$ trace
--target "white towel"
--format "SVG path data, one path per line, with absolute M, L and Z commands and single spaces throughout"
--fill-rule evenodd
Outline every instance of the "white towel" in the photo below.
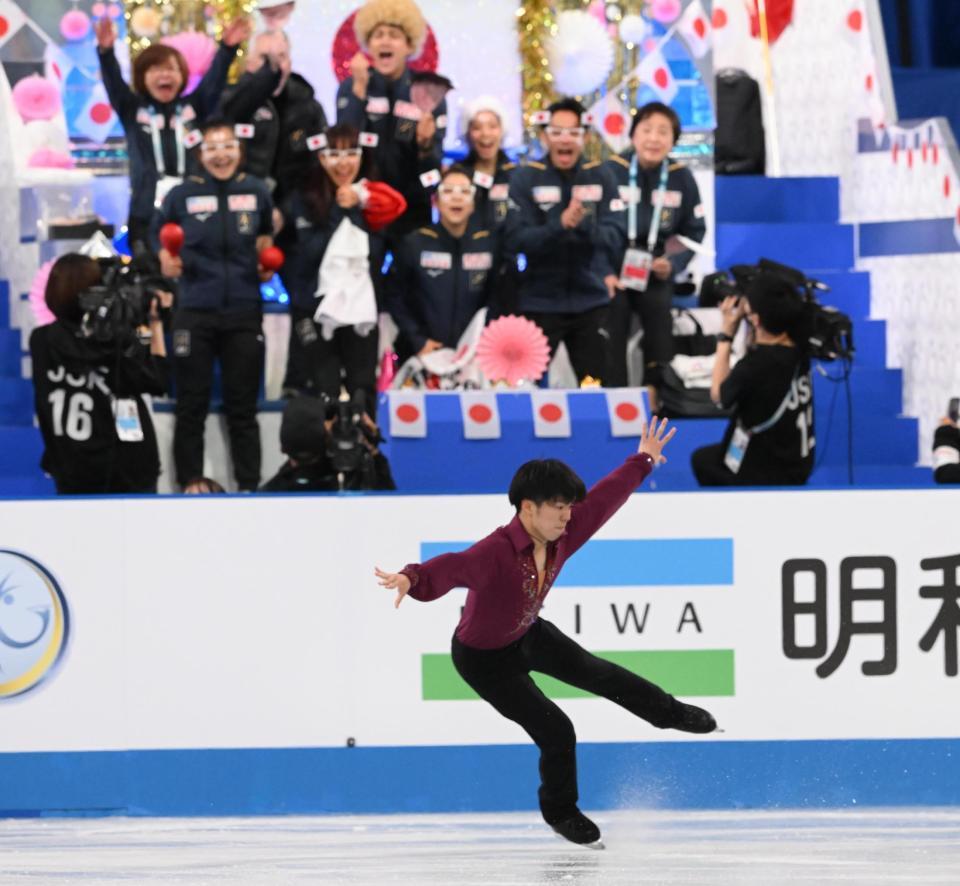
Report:
M 317 295 L 321 299 L 313 319 L 322 326 L 321 335 L 329 341 L 338 327 L 353 326 L 359 335 L 366 336 L 376 327 L 378 318 L 374 288 L 369 269 L 369 236 L 345 217 L 333 234 L 320 266 Z

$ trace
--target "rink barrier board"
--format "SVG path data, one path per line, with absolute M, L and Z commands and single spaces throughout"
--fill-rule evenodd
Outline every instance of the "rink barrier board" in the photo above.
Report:
M 261 814 L 366 814 L 522 811 L 536 810 L 537 754 L 532 746 L 506 745 L 457 747 L 198 750 L 0 754 L 0 817 L 107 815 L 158 816 L 223 816 Z M 582 808 L 588 809 L 791 809 L 957 805 L 960 794 L 959 739 L 917 740 L 637 743 L 581 744 L 577 751 Z

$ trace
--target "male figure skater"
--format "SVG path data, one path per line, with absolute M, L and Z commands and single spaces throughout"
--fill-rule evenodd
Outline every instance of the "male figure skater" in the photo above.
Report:
M 673 728 L 697 734 L 715 731 L 716 720 L 704 709 L 680 702 L 659 687 L 621 667 L 591 654 L 539 616 L 539 611 L 562 566 L 627 500 L 654 467 L 666 460 L 661 451 L 676 433 L 655 417 L 642 433 L 638 451 L 586 493 L 584 483 L 566 464 L 553 459 L 529 461 L 519 468 L 510 484 L 509 500 L 517 512 L 514 519 L 463 552 L 439 555 L 421 564 L 410 564 L 396 574 L 374 569 L 381 586 L 397 590 L 396 607 L 407 594 L 420 601 L 435 600 L 455 587 L 468 587 L 466 604 L 452 640 L 452 659 L 463 680 L 505 717 L 519 724 L 540 748 L 540 806 L 544 819 L 559 835 L 573 842 L 603 849 L 599 828 L 578 809 L 574 727 L 568 717 L 532 682 L 530 671 L 540 672 L 610 700 L 660 728 Z

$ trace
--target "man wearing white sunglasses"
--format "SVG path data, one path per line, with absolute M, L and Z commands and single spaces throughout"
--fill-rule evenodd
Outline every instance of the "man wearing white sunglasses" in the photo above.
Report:
M 530 161 L 514 173 L 510 191 L 512 205 L 506 222 L 506 251 L 525 255 L 526 267 L 520 277 L 519 310 L 543 328 L 553 354 L 561 341 L 565 344 L 579 383 L 601 382 L 606 373 L 607 345 L 605 323 L 610 297 L 605 278 L 619 270 L 616 264 L 626 242 L 625 213 L 612 176 L 597 162 L 583 163 L 585 128 L 583 106 L 569 97 L 552 104 L 542 138 L 547 154 L 544 163 Z

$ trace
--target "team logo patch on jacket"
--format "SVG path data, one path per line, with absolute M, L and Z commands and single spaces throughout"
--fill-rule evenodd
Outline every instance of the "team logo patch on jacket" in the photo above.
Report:
M 233 212 L 252 212 L 257 210 L 257 197 L 253 194 L 236 194 L 228 196 L 228 202 L 229 210 Z
M 464 270 L 473 271 L 484 271 L 492 268 L 492 252 L 481 252 L 479 253 L 467 253 L 462 256 L 462 266 Z
M 187 213 L 191 215 L 211 214 L 217 212 L 218 208 L 218 200 L 216 196 L 209 195 L 207 196 L 201 196 L 187 197 L 186 204 Z
M 559 203 L 561 200 L 561 190 L 559 186 L 538 186 L 533 188 L 533 196 L 536 203 L 543 205 L 550 205 Z
M 366 108 L 366 114 L 377 115 L 389 113 L 390 107 L 389 99 L 385 96 L 375 97 L 368 97 Z
M 572 190 L 572 194 L 574 198 L 582 202 L 598 202 L 602 200 L 603 196 L 603 189 L 601 184 L 586 184 L 584 185 L 575 185 Z
M 444 252 L 424 251 L 420 257 L 420 266 L 427 269 L 448 270 L 452 268 L 452 253 Z
M 681 207 L 683 195 L 682 191 L 668 190 L 664 194 L 664 206 L 667 207 L 676 209 Z
M 492 185 L 490 192 L 490 199 L 494 201 L 505 201 L 509 199 L 509 184 L 503 183 Z

